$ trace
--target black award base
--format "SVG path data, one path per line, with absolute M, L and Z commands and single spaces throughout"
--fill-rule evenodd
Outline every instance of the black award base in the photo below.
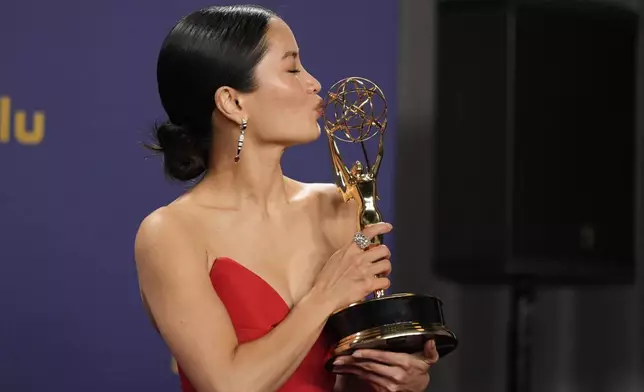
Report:
M 454 350 L 457 346 L 458 342 L 454 334 L 445 327 L 441 300 L 432 296 L 403 293 L 384 296 L 355 303 L 337 311 L 331 315 L 325 327 L 325 333 L 332 342 L 331 358 L 326 364 L 326 369 L 331 371 L 333 362 L 338 356 L 349 355 L 359 349 L 377 349 L 387 351 L 410 353 L 422 352 L 426 342 L 431 339 L 435 340 L 437 349 L 442 358 Z

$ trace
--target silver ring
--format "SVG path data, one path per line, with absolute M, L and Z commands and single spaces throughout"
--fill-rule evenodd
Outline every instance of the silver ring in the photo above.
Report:
M 365 236 L 362 232 L 356 232 L 353 237 L 353 241 L 359 248 L 363 250 L 367 249 L 370 245 L 371 242 L 370 242 L 369 238 Z

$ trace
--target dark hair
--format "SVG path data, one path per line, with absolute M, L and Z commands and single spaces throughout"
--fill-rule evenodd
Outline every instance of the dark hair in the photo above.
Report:
M 276 15 L 271 11 L 259 6 L 240 5 L 236 6 L 215 6 L 202 9 L 182 18 L 170 32 L 162 44 L 157 63 L 157 83 L 161 102 L 169 120 L 155 128 L 156 145 L 151 148 L 164 154 L 164 171 L 172 178 L 183 181 L 194 179 L 205 172 L 210 158 L 212 139 L 212 115 L 215 108 L 214 95 L 217 89 L 225 85 L 243 92 L 250 92 L 255 89 L 254 70 L 263 57 L 267 49 L 265 38 L 269 20 Z

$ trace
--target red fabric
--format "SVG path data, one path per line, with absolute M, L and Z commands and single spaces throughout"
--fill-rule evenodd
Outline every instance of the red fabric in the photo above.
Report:
M 210 278 L 213 286 L 228 312 L 237 335 L 240 344 L 260 338 L 281 322 L 288 314 L 290 310 L 287 304 L 279 294 L 267 283 L 260 277 L 240 264 L 229 258 L 218 258 L 213 265 L 210 274 Z M 327 358 L 327 346 L 321 336 L 288 381 L 277 391 L 282 392 L 328 392 L 333 390 L 335 382 L 335 376 L 324 369 L 324 364 Z M 179 373 L 183 392 L 196 392 L 183 372 L 179 365 Z

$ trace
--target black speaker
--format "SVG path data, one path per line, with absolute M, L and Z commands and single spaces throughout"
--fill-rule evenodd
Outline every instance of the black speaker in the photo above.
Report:
M 635 12 L 613 5 L 585 2 L 500 2 L 484 1 L 443 1 L 438 4 L 437 103 L 433 157 L 433 269 L 439 276 L 462 283 L 495 284 L 527 279 L 540 284 L 628 284 L 634 280 L 636 66 L 638 17 Z

